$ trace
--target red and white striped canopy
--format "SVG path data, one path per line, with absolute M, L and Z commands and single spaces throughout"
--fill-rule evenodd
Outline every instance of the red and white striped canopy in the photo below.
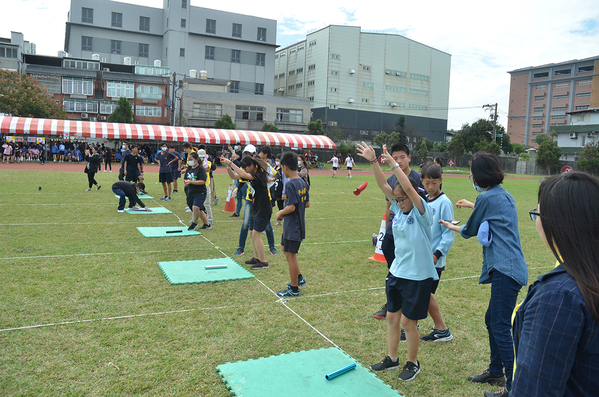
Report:
M 208 144 L 239 144 L 244 145 L 251 144 L 259 146 L 264 145 L 279 146 L 302 149 L 312 148 L 317 149 L 335 149 L 337 145 L 329 138 L 322 135 L 311 135 L 239 130 L 230 130 L 207 128 L 177 127 L 158 125 L 93 122 L 74 120 L 61 120 L 0 116 L 0 133 L 7 135 L 15 134 L 36 135 L 55 135 L 73 138 L 87 138 L 139 140 L 175 141 L 203 143 Z

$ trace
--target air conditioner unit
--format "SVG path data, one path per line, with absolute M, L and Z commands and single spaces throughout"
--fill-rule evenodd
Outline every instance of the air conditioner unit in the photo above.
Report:
M 96 122 L 97 120 L 97 118 L 93 117 L 92 116 L 89 120 L 92 122 Z
M 392 102 L 390 106 L 392 107 L 396 107 L 399 105 L 397 103 L 393 102 L 393 104 Z
M 572 139 L 576 139 L 577 137 L 577 133 L 573 132 L 569 134 L 569 137 Z
M 107 117 L 105 116 L 99 116 L 99 120 L 102 121 L 106 121 L 107 119 Z
M 349 72 L 350 74 L 354 74 L 357 72 L 353 69 L 350 69 Z
M 90 116 L 86 113 L 81 113 L 81 119 L 88 119 L 89 117 Z
M 284 88 L 279 88 L 278 91 L 280 92 L 284 92 L 285 91 Z
M 392 73 L 388 70 L 386 70 L 385 72 L 386 74 L 390 74 Z
M 588 132 L 587 135 L 588 138 L 593 138 L 596 133 L 594 132 Z
M 353 98 L 348 98 L 348 103 L 354 103 L 355 102 Z

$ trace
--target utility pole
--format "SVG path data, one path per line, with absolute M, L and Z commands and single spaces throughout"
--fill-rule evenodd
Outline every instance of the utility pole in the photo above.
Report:
M 175 124 L 175 99 L 176 79 L 176 72 L 173 72 L 172 83 L 172 88 L 171 107 L 171 125 L 174 126 Z
M 482 106 L 483 109 L 494 109 L 494 115 L 492 115 L 493 119 L 493 134 L 492 138 L 493 142 L 496 142 L 496 124 L 498 116 L 497 115 L 497 109 L 498 105 L 497 103 L 495 104 L 487 104 Z

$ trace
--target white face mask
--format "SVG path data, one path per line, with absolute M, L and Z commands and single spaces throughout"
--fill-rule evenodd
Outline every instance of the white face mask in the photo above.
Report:
M 195 161 L 194 160 L 190 160 L 189 159 L 188 164 L 193 167 L 195 165 Z
M 277 161 L 274 163 L 278 166 L 281 164 L 279 163 L 281 162 Z
M 126 149 L 126 146 L 124 145 L 122 145 L 122 149 Z
M 167 151 L 167 147 L 162 147 L 162 151 L 165 152 Z
M 300 160 L 298 160 L 298 166 L 302 166 L 302 161 Z

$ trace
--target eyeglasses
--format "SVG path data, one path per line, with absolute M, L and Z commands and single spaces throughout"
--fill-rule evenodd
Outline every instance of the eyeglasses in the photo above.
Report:
M 399 206 L 403 205 L 404 201 L 408 199 L 409 197 L 407 196 L 402 199 L 399 199 L 395 197 L 393 199 L 397 204 Z
M 538 209 L 534 208 L 529 211 L 529 214 L 532 221 L 536 221 L 538 219 L 536 218 L 541 216 L 541 214 L 536 210 Z

